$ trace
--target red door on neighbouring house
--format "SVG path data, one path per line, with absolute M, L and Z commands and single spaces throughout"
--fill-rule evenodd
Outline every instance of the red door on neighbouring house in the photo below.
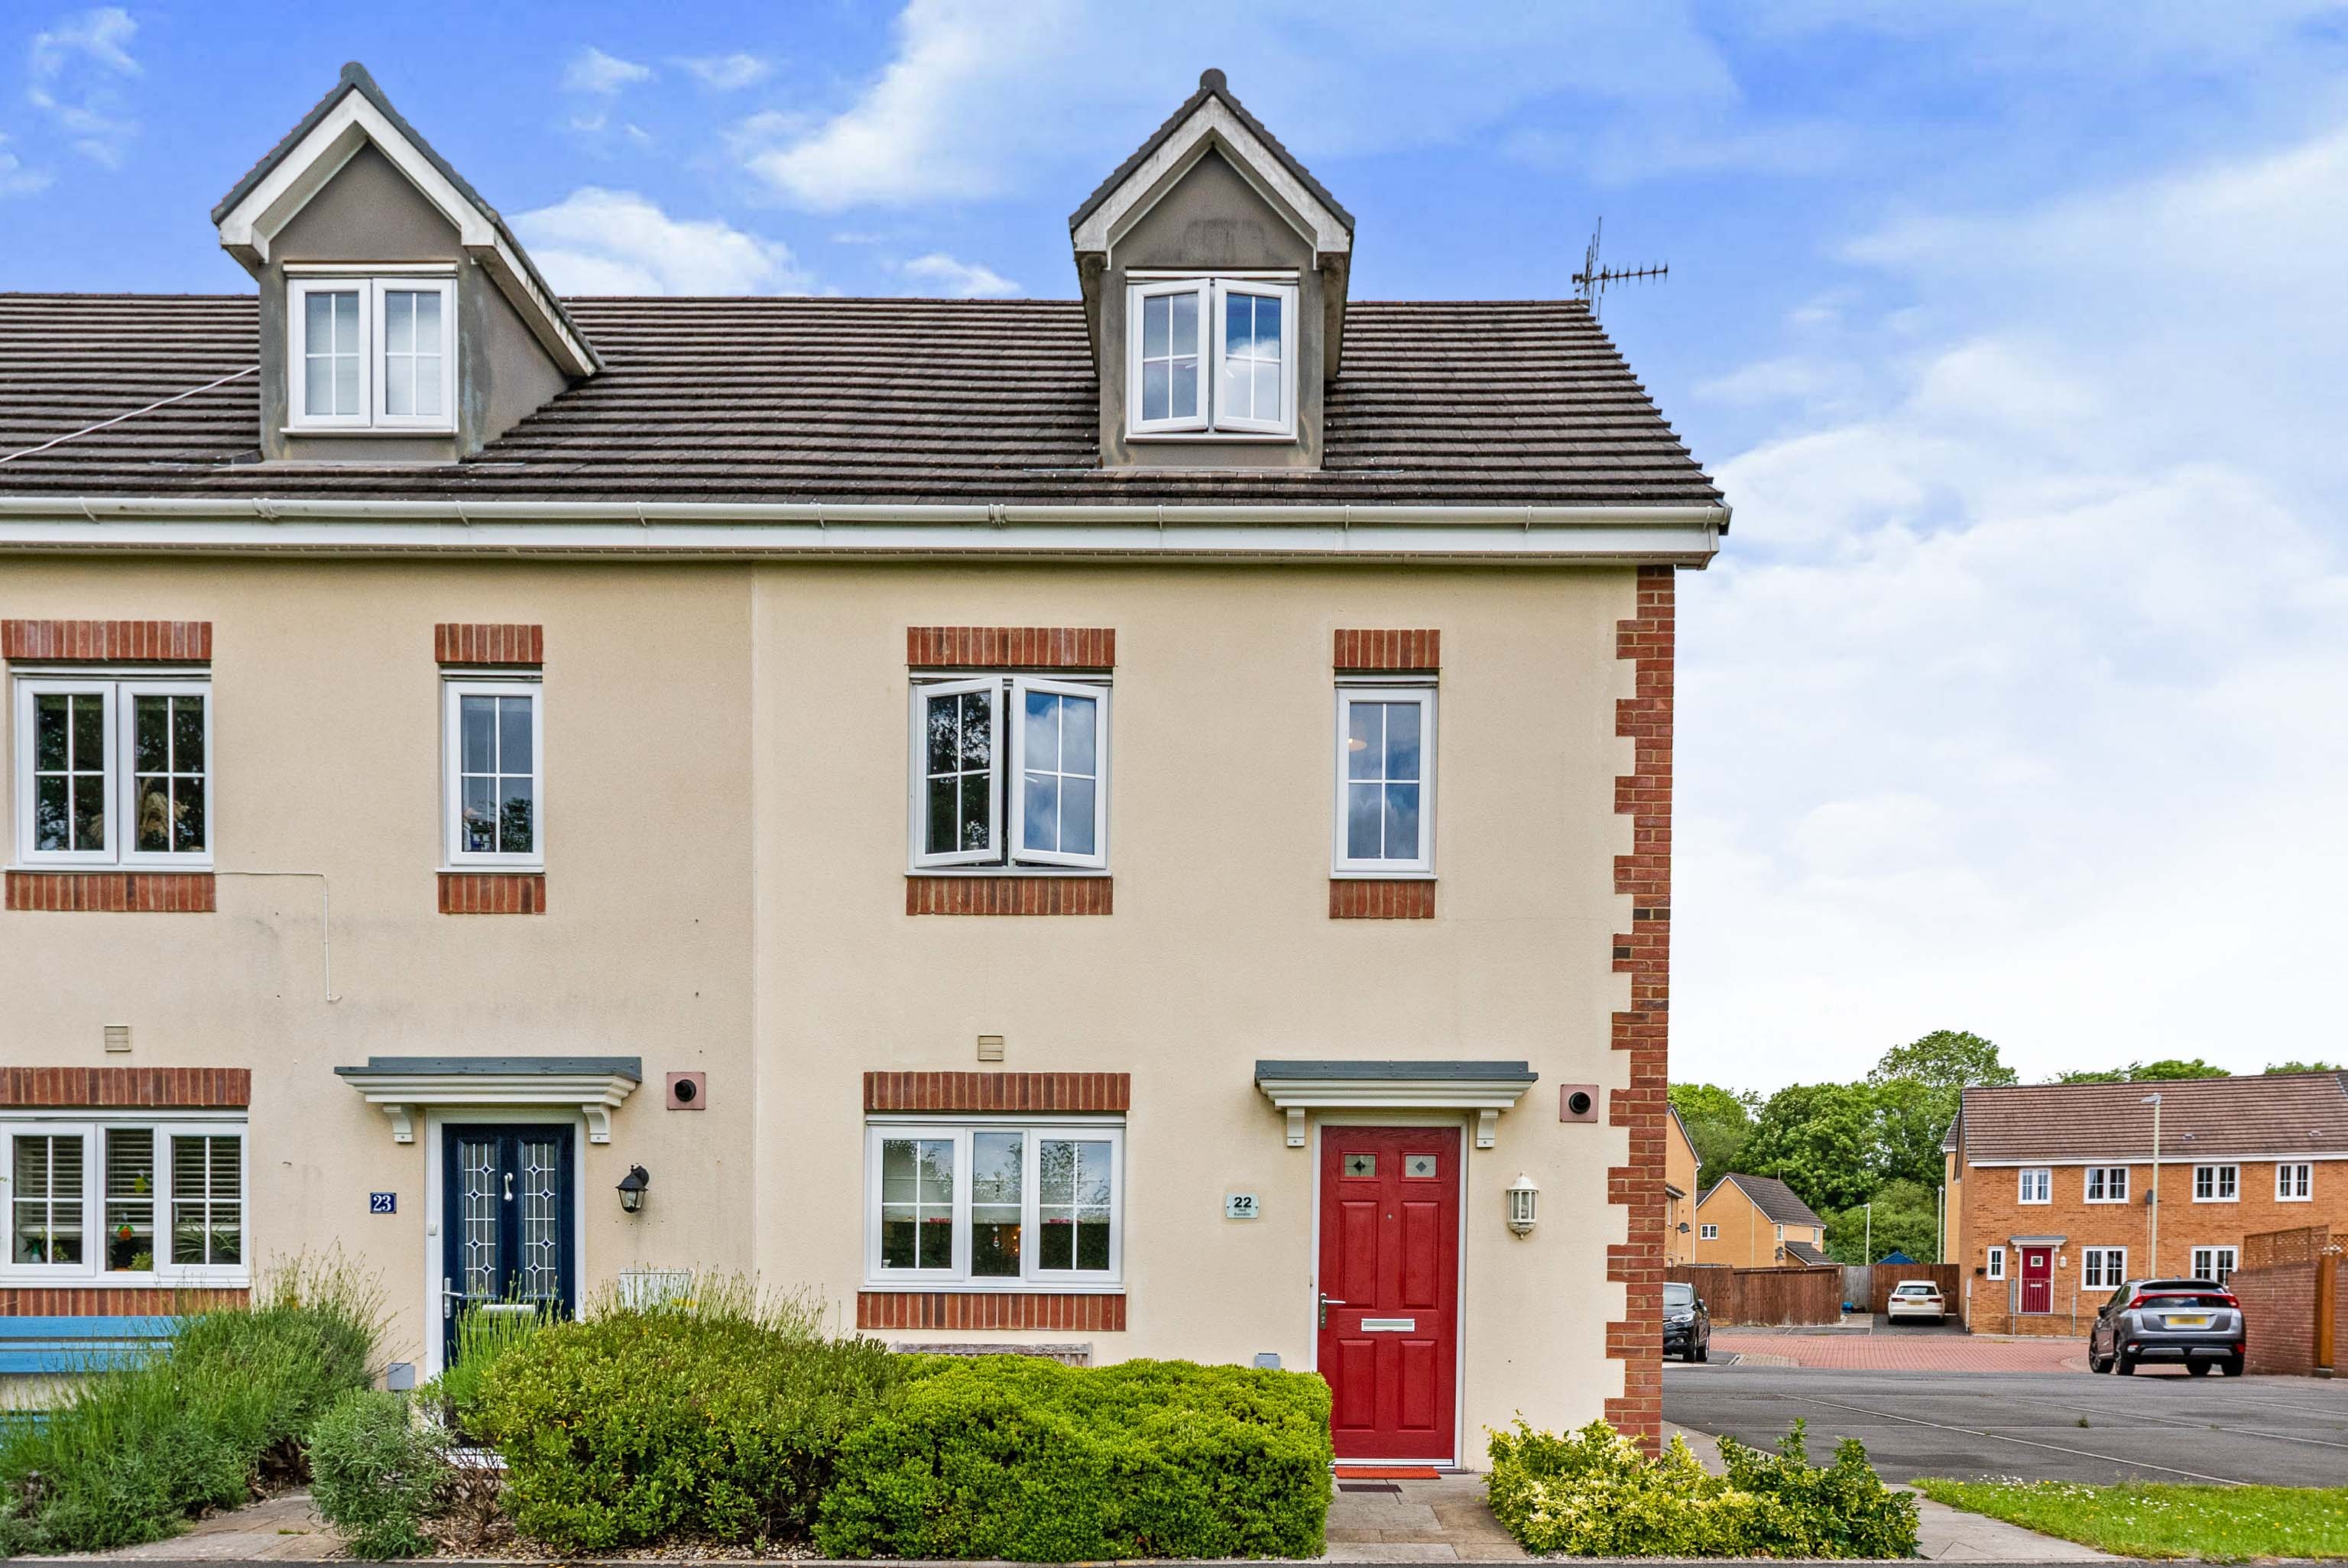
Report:
M 1333 1389 L 1332 1434 L 1338 1459 L 1447 1461 L 1456 1457 L 1455 1411 L 1461 1138 L 1457 1128 L 1363 1128 L 1327 1125 L 1322 1129 L 1318 1368 Z
M 2024 1247 L 2022 1253 L 2021 1311 L 2028 1315 L 2051 1312 L 2053 1251 L 2051 1247 Z

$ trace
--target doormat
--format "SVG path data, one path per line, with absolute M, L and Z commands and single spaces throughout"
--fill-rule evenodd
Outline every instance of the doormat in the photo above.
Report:
M 1352 1466 L 1340 1464 L 1334 1468 L 1336 1477 L 1341 1481 L 1372 1481 L 1433 1480 L 1440 1478 L 1442 1471 L 1433 1466 Z

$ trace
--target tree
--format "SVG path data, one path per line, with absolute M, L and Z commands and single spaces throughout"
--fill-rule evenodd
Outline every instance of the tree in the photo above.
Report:
M 2341 1064 L 2322 1061 L 2285 1061 L 2271 1065 L 2263 1071 L 2266 1075 L 2346 1071 Z
M 1685 1123 L 1699 1161 L 1698 1183 L 1700 1191 L 1735 1169 L 1740 1152 L 1751 1132 L 1753 1109 L 1757 1097 L 1705 1083 L 1672 1084 L 1668 1100 Z
M 1879 1084 L 1898 1080 L 1911 1080 L 1948 1091 L 1978 1085 L 2006 1086 L 2019 1081 L 2016 1072 L 2003 1064 L 1994 1042 L 1969 1031 L 1941 1030 L 1887 1050 L 1869 1076 L 1869 1082 Z
M 1915 1080 L 1897 1079 L 1868 1085 L 1872 1099 L 1878 1151 L 1876 1167 L 1881 1180 L 1916 1184 L 1929 1188 L 1941 1184 L 1946 1172 L 1941 1144 L 1957 1111 L 1959 1089 L 1936 1087 Z
M 1866 1244 L 1870 1228 L 1865 1202 L 1826 1213 L 1828 1252 L 1838 1262 L 1853 1264 L 1875 1261 L 1898 1249 L 1926 1262 L 1937 1257 L 1938 1227 L 1937 1195 L 1931 1186 L 1899 1179 L 1886 1184 L 1874 1193 L 1871 1229 L 1872 1256 L 1868 1255 Z
M 2075 1070 L 2058 1073 L 2053 1082 L 2065 1083 L 2159 1081 L 2230 1077 L 2230 1071 L 2199 1059 L 2161 1059 L 2147 1062 L 2137 1062 L 2116 1069 Z
M 1791 1085 L 1770 1096 L 1755 1117 L 1753 1130 L 1739 1153 L 1738 1163 L 1746 1173 L 1778 1176 L 1815 1208 L 1844 1207 L 1869 1197 L 1881 1177 L 1883 1164 L 1875 1091 L 1868 1083 Z

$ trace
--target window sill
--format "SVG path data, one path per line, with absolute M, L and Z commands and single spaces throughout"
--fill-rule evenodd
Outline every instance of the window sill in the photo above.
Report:
M 1437 875 L 1431 869 L 1388 869 L 1353 867 L 1333 869 L 1330 875 L 1333 880 L 1410 881 L 1435 882 Z
M 216 911 L 216 882 L 213 871 L 36 867 L 8 869 L 5 874 L 5 908 L 13 912 L 211 913 Z
M 77 1272 L 52 1272 L 22 1268 L 0 1271 L 0 1288 L 90 1291 L 136 1290 L 205 1291 L 217 1290 L 250 1290 L 252 1282 L 248 1273 L 179 1273 L 171 1274 L 118 1272 L 94 1274 Z
M 1125 439 L 1133 444 L 1169 444 L 1196 443 L 1267 445 L 1295 445 L 1299 438 L 1294 433 L 1207 429 L 1182 431 L 1128 432 Z
M 997 872 L 990 868 L 982 874 L 953 871 L 911 873 L 907 875 L 905 913 L 909 916 L 1107 916 L 1113 914 L 1113 877 L 1101 872 Z
M 882 1294 L 947 1294 L 982 1296 L 1122 1296 L 1127 1288 L 1122 1283 L 1050 1283 L 1010 1278 L 997 1282 L 976 1280 L 919 1282 L 883 1279 L 865 1281 L 860 1291 Z
M 289 425 L 280 428 L 281 436 L 295 437 L 416 437 L 438 438 L 454 437 L 458 433 L 455 425 L 435 426 L 328 425 Z

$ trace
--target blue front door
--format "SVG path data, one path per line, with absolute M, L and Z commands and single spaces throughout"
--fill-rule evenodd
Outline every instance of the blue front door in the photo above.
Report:
M 573 1129 L 567 1125 L 522 1123 L 499 1125 L 458 1124 L 443 1127 L 443 1321 L 448 1348 L 453 1353 L 456 1324 L 468 1307 L 569 1316 L 575 1305 Z

